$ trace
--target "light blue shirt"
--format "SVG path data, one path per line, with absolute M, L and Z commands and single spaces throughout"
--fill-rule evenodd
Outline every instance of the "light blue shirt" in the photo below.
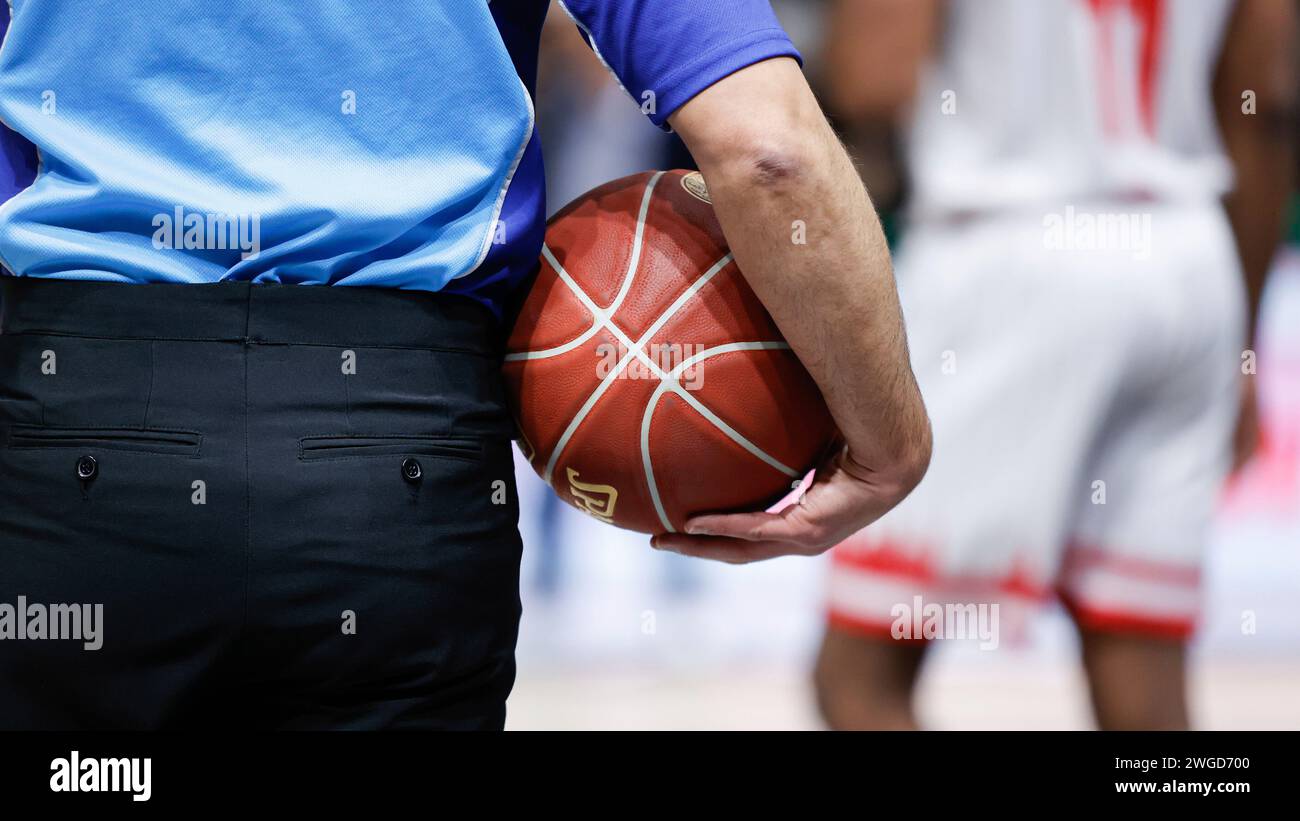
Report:
M 162 0 L 14 0 L 0 57 L 0 117 L 5 122 L 0 188 L 0 262 L 15 275 L 107 281 L 206 283 L 224 280 L 464 291 L 497 308 L 535 266 L 544 226 L 541 156 L 534 129 L 532 96 L 545 0 L 301 0 L 297 2 Z M 649 113 L 657 125 L 694 93 L 744 65 L 794 51 L 764 0 L 570 0 L 567 8 L 639 104 L 650 89 L 660 104 Z

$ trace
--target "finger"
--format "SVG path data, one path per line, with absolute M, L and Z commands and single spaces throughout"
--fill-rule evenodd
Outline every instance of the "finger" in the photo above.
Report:
M 704 537 L 679 534 L 664 534 L 653 538 L 651 543 L 656 549 L 696 558 L 734 564 L 746 564 L 789 555 L 808 555 L 804 549 L 795 544 L 776 542 L 752 542 L 720 537 Z
M 711 514 L 694 517 L 686 522 L 685 530 L 688 535 L 707 536 L 716 536 L 755 542 L 762 541 L 781 541 L 794 542 L 806 540 L 806 527 L 801 527 L 793 520 L 794 508 L 787 508 L 779 513 L 754 512 L 727 514 Z

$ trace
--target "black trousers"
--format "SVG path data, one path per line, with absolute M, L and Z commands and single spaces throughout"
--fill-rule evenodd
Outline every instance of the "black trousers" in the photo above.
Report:
M 501 728 L 514 675 L 514 650 L 520 613 L 518 511 L 495 325 L 489 311 L 463 297 L 378 289 L 221 285 L 129 285 L 0 278 L 0 729 L 305 728 Z

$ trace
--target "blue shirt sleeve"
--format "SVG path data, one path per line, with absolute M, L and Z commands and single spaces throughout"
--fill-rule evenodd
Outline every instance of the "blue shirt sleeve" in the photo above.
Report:
M 593 49 L 657 126 L 664 127 L 669 116 L 701 91 L 734 72 L 765 59 L 784 56 L 802 59 L 774 14 L 768 0 L 561 0 L 561 4 L 577 24 Z

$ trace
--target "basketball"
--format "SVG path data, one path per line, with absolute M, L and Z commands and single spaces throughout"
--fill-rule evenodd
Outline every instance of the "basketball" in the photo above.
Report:
M 678 532 L 688 518 L 699 513 L 762 510 L 790 492 L 832 445 L 837 432 L 821 394 L 738 269 L 727 246 L 700 173 L 671 171 L 638 174 L 599 186 L 568 205 L 548 223 L 539 272 L 523 304 L 509 340 L 504 372 L 525 455 L 534 469 L 567 503 L 607 523 L 646 533 Z

